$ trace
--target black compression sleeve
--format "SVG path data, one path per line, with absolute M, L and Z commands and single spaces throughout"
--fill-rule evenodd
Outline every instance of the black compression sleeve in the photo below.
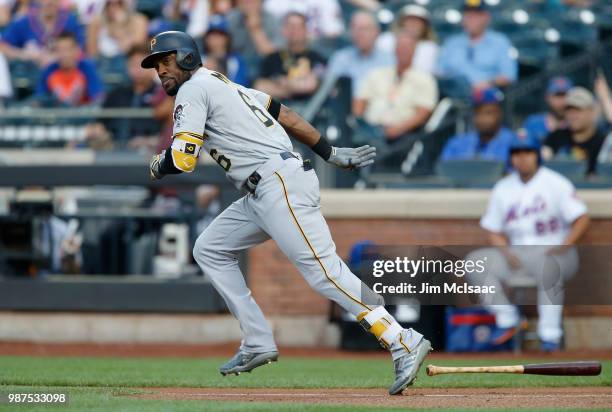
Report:
M 278 120 L 280 114 L 281 104 L 277 100 L 273 99 L 272 98 L 269 106 L 268 111 L 271 114 L 275 120 Z
M 328 141 L 322 136 L 321 136 L 318 142 L 310 148 L 314 151 L 314 152 L 327 161 L 329 158 L 332 152 L 332 147 Z
M 183 172 L 175 167 L 172 158 L 171 148 L 167 148 L 164 153 L 164 157 L 160 165 L 160 172 L 165 175 L 172 174 L 179 174 Z

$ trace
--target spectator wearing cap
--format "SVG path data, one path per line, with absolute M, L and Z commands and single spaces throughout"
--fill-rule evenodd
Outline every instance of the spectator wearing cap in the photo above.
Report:
M 84 43 L 83 30 L 75 14 L 66 9 L 62 8 L 60 0 L 38 0 L 31 6 L 27 15 L 15 19 L 5 28 L 0 37 L 0 51 L 10 60 L 21 60 L 35 62 L 40 68 L 47 65 L 54 60 L 52 50 L 54 43 L 60 34 L 68 32 L 73 34 L 79 46 L 83 47 Z
M 246 59 L 250 66 L 250 74 L 251 78 L 256 78 L 257 70 L 261 58 L 274 52 L 282 46 L 282 37 L 280 31 L 281 24 L 275 17 L 263 9 L 262 4 L 262 0 L 237 0 L 237 7 L 227 14 L 230 32 L 232 36 L 232 47 L 234 51 L 238 53 Z
M 342 17 L 342 11 L 338 0 L 264 0 L 264 10 L 280 19 L 284 18 L 289 12 L 297 12 L 307 16 L 308 26 L 308 35 L 311 40 L 316 40 L 322 38 L 334 38 L 342 35 L 345 29 Z
M 542 142 L 551 132 L 567 127 L 565 119 L 566 96 L 568 91 L 573 87 L 572 81 L 568 77 L 559 76 L 550 79 L 546 92 L 546 102 L 548 109 L 546 112 L 532 115 L 527 118 L 523 125 L 529 134 L 536 137 Z
M 474 109 L 474 130 L 454 136 L 448 141 L 443 149 L 440 159 L 444 161 L 449 160 L 484 159 L 501 161 L 508 165 L 509 145 L 515 137 L 515 133 L 503 125 L 503 112 L 501 104 L 504 97 L 502 92 L 496 88 L 475 91 L 472 98 Z
M 279 100 L 302 100 L 306 99 L 316 92 L 325 68 L 325 59 L 315 51 L 308 48 L 307 17 L 295 11 L 285 15 L 283 27 L 283 36 L 288 46 L 269 55 L 262 61 L 260 69 L 260 77 L 255 83 L 255 88 L 262 91 Z
M 101 57 L 110 58 L 118 56 L 125 56 L 135 46 L 145 44 L 147 40 L 148 24 L 148 20 L 146 16 L 134 10 L 130 0 L 105 0 L 105 4 L 101 14 L 93 18 L 87 27 L 87 54 L 92 57 Z
M 235 52 L 232 52 L 232 40 L 226 16 L 215 15 L 211 17 L 208 29 L 203 39 L 203 48 L 204 54 L 202 59 L 205 67 L 222 73 L 228 77 L 232 82 L 248 87 L 250 83 L 248 68 L 242 56 Z
M 436 41 L 436 36 L 430 21 L 430 14 L 424 7 L 417 5 L 407 5 L 399 11 L 393 25 L 393 33 L 387 32 L 381 35 L 376 45 L 384 50 L 394 51 L 395 47 L 395 34 L 399 31 L 406 31 L 414 36 L 419 40 L 413 60 L 413 67 L 418 70 L 430 73 L 434 73 L 436 68 L 439 52 L 439 47 Z
M 357 93 L 353 102 L 353 114 L 358 118 L 362 117 L 370 125 L 382 127 L 385 140 L 391 142 L 408 133 L 417 131 L 426 123 L 437 103 L 438 99 L 437 83 L 431 74 L 415 69 L 412 65 L 413 59 L 418 43 L 418 39 L 407 32 L 399 32 L 396 41 L 396 65 L 373 70 L 364 81 Z
M 373 14 L 363 11 L 357 11 L 351 17 L 350 29 L 352 45 L 348 46 L 337 51 L 333 54 L 329 62 L 327 75 L 337 77 L 349 77 L 352 82 L 352 89 L 353 93 L 359 90 L 364 80 L 372 70 L 383 67 L 393 66 L 395 62 L 393 55 L 394 54 L 381 50 L 375 46 L 380 33 L 380 28 L 376 18 Z
M 542 153 L 545 160 L 555 157 L 564 157 L 587 162 L 588 166 L 587 173 L 592 175 L 596 170 L 598 156 L 606 136 L 605 132 L 598 127 L 598 111 L 597 104 L 593 95 L 590 91 L 582 87 L 575 87 L 570 89 L 566 97 L 566 104 L 565 115 L 569 127 L 550 133 L 545 140 Z
M 491 17 L 483 1 L 479 0 L 466 0 L 463 9 L 463 33 L 452 36 L 445 42 L 441 51 L 438 66 L 439 75 L 444 77 L 462 81 L 466 80 L 473 89 L 481 89 L 491 87 L 505 87 L 517 80 L 518 70 L 517 61 L 512 55 L 512 45 L 508 38 L 503 34 L 488 29 Z

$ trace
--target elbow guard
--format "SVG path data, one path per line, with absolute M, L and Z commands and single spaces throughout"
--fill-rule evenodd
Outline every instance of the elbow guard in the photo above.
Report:
M 174 166 L 180 171 L 190 173 L 195 169 L 201 148 L 203 143 L 203 139 L 197 135 L 192 133 L 181 132 L 175 135 L 171 147 L 171 155 Z

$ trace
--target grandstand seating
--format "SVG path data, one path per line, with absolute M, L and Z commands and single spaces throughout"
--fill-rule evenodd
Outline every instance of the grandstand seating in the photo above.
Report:
M 545 162 L 545 166 L 563 175 L 569 179 L 573 181 L 579 181 L 583 180 L 587 170 L 587 165 L 586 161 L 578 161 L 570 159 L 553 159 Z
M 17 100 L 28 97 L 34 92 L 40 73 L 38 68 L 35 64 L 25 61 L 11 61 L 9 64 L 9 69 L 10 71 L 12 84 L 15 91 L 15 96 Z
M 47 126 L 39 125 L 35 126 L 27 125 L 4 125 L 0 126 L 0 147 L 63 147 L 69 142 L 80 142 L 85 140 L 85 127 L 81 125 L 63 124 L 65 125 L 53 125 Z
M 508 35 L 514 46 L 520 65 L 520 81 L 516 86 L 507 90 L 507 122 L 514 127 L 519 126 L 526 115 L 544 109 L 543 92 L 546 77 L 554 73 L 566 73 L 579 84 L 588 86 L 592 83 L 593 63 L 599 58 L 598 64 L 608 76 L 612 76 L 611 56 L 601 45 L 603 40 L 612 40 L 612 4 L 604 1 L 594 2 L 593 8 L 553 8 L 546 1 L 527 0 L 488 0 L 492 18 L 492 28 Z M 5 118 L 0 110 L 0 147 L 62 147 L 69 142 L 82 142 L 84 138 L 84 125 L 88 118 Z M 418 167 L 410 167 L 409 176 L 422 175 L 425 169 L 431 176 L 439 152 L 447 138 L 459 128 L 465 128 L 470 109 L 465 100 L 468 92 L 465 86 L 446 79 L 437 79 L 441 95 L 452 99 L 454 107 L 443 119 L 445 124 L 456 124 L 441 131 L 427 131 L 422 140 L 424 148 L 418 158 Z M 394 12 L 409 3 L 421 4 L 429 9 L 439 44 L 451 35 L 461 31 L 461 2 L 457 0 L 390 0 L 383 3 L 385 9 Z M 501 174 L 497 166 L 482 161 L 466 162 L 459 164 L 439 164 L 436 170 L 444 180 L 430 180 L 431 185 L 486 185 Z M 8 106 L 27 107 L 40 73 L 37 67 L 27 62 L 17 61 L 9 65 L 16 96 L 8 102 Z M 108 90 L 128 82 L 124 57 L 96 59 L 96 65 Z M 150 18 L 152 27 L 180 28 L 185 22 L 167 22 L 157 27 L 165 0 L 138 0 L 135 8 Z M 316 124 L 342 126 L 335 113 L 338 109 L 337 102 L 320 103 L 321 99 L 331 96 L 334 92 L 330 86 L 327 96 L 316 95 L 319 102 L 313 102 L 312 107 L 317 107 Z M 328 58 L 338 49 L 350 43 L 348 30 L 339 38 L 318 40 L 312 47 Z M 564 161 L 549 162 L 549 166 L 578 181 L 584 176 L 579 165 Z M 356 9 L 346 1 L 341 0 L 343 16 L 348 28 L 350 16 Z M 602 166 L 599 173 L 609 175 L 609 166 Z M 385 20 L 382 29 L 390 29 L 391 25 Z M 424 161 L 429 163 L 426 168 L 421 167 Z M 303 111 L 309 113 L 307 104 Z M 256 62 L 249 62 L 255 68 Z
M 612 162 L 608 162 L 610 163 L 602 163 L 598 164 L 597 171 L 598 173 L 602 178 L 612 180 Z
M 101 57 L 96 60 L 96 64 L 106 88 L 109 90 L 117 86 L 128 83 L 129 81 L 126 64 L 126 58 L 123 56 L 117 56 L 115 57 L 107 58 Z
M 501 177 L 504 170 L 504 166 L 503 162 L 479 159 L 477 160 L 456 160 L 440 161 L 437 165 L 436 170 L 438 175 L 449 182 L 452 185 L 458 187 L 489 187 Z

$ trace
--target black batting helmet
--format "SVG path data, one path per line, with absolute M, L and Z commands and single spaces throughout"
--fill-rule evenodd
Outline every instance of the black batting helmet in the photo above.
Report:
M 146 68 L 155 68 L 155 63 L 157 59 L 164 55 L 175 52 L 177 54 L 176 58 L 177 64 L 181 69 L 188 70 L 193 70 L 202 65 L 201 58 L 195 41 L 186 33 L 178 31 L 166 31 L 155 36 L 150 43 L 150 54 L 144 58 L 141 63 L 141 67 Z

